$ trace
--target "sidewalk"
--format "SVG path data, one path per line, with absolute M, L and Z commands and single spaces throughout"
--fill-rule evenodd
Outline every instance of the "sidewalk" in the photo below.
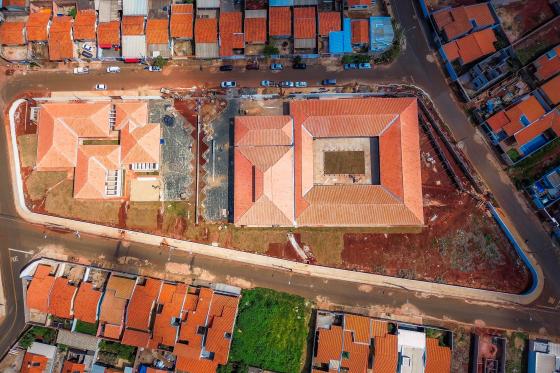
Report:
M 20 164 L 16 139 L 15 124 L 13 118 L 17 107 L 25 101 L 21 99 L 15 101 L 9 109 L 10 123 L 10 135 L 8 141 L 12 151 L 8 154 L 11 158 L 10 167 L 16 208 L 20 216 L 27 221 L 38 224 L 64 227 L 72 230 L 120 240 L 125 239 L 129 241 L 155 246 L 166 245 L 195 254 L 210 256 L 226 260 L 237 261 L 262 267 L 264 269 L 283 270 L 326 279 L 332 279 L 376 286 L 398 288 L 433 296 L 457 298 L 483 303 L 491 303 L 527 305 L 535 301 L 543 290 L 543 276 L 540 267 L 532 257 L 528 258 L 535 268 L 537 276 L 536 281 L 537 286 L 528 293 L 519 295 L 434 283 L 385 276 L 373 274 L 312 265 L 224 248 L 133 231 L 126 231 L 116 228 L 35 213 L 30 211 L 25 204 L 22 179 L 20 172 Z

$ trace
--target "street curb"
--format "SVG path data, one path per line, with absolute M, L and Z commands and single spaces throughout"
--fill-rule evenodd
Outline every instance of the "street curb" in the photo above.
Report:
M 36 213 L 29 210 L 25 203 L 14 117 L 16 110 L 26 100 L 18 99 L 12 103 L 9 110 L 10 134 L 7 138 L 12 151 L 8 154 L 13 159 L 10 163 L 16 210 L 23 219 L 29 222 L 44 225 L 58 226 L 99 236 L 156 246 L 164 245 L 195 254 L 204 255 L 225 260 L 231 260 L 274 270 L 282 270 L 315 277 L 368 285 L 402 289 L 438 297 L 449 297 L 469 300 L 473 302 L 488 303 L 498 303 L 504 305 L 527 305 L 535 301 L 540 295 L 543 289 L 542 272 L 537 265 L 538 279 L 532 279 L 537 282 L 536 288 L 524 294 L 513 294 L 465 287 L 392 277 L 307 264 L 209 245 L 176 239 L 85 222 Z

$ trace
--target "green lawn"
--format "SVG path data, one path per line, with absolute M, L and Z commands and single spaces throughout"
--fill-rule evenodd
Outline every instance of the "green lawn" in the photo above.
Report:
M 310 330 L 308 325 L 311 314 L 311 304 L 301 297 L 266 289 L 258 288 L 243 291 L 236 323 L 230 355 L 230 363 L 243 366 L 251 366 L 282 373 L 298 373 L 302 370 L 305 359 L 304 355 Z
M 98 323 L 90 323 L 79 320 L 77 320 L 75 330 L 76 332 L 81 333 L 92 335 L 96 336 L 98 327 Z
M 27 331 L 19 341 L 19 346 L 25 349 L 29 347 L 32 343 L 36 341 L 41 342 L 47 344 L 52 344 L 55 342 L 57 334 L 55 330 L 45 327 L 37 326 L 33 326 Z

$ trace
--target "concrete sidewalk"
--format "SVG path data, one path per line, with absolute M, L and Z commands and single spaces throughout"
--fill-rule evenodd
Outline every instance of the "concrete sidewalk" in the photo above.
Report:
M 16 139 L 14 115 L 19 105 L 26 101 L 21 99 L 15 101 L 9 109 L 10 133 L 8 140 L 11 151 L 9 155 L 11 157 L 10 168 L 12 175 L 12 187 L 14 191 L 15 205 L 18 214 L 24 219 L 30 222 L 45 225 L 58 226 L 103 237 L 107 237 L 119 240 L 123 239 L 134 242 L 156 246 L 169 245 L 176 249 L 227 260 L 241 262 L 266 268 L 293 272 L 325 279 L 333 279 L 376 286 L 398 288 L 433 296 L 466 299 L 473 302 L 510 305 L 527 305 L 535 301 L 542 291 L 544 282 L 542 272 L 532 255 L 529 259 L 533 265 L 537 274 L 537 287 L 528 293 L 519 295 L 440 284 L 385 276 L 306 264 L 224 248 L 133 231 L 123 230 L 116 228 L 35 213 L 30 211 L 26 206 L 23 189 L 23 182 L 20 171 L 20 163 Z

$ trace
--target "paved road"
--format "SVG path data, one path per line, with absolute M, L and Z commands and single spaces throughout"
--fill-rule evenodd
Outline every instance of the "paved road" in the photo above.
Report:
M 522 201 L 512 197 L 513 186 L 503 176 L 490 151 L 476 133 L 453 98 L 443 75 L 431 57 L 431 51 L 422 31 L 424 25 L 416 18 L 416 11 L 411 0 L 397 1 L 395 11 L 401 24 L 405 25 L 406 50 L 395 64 L 370 71 L 328 72 L 322 66 L 314 66 L 305 71 L 284 70 L 278 73 L 263 71 L 220 73 L 204 70 L 167 69 L 164 73 L 150 73 L 127 67 L 118 76 L 97 72 L 81 76 L 70 75 L 66 72 L 36 72 L 12 77 L 2 91 L 3 102 L 26 90 L 90 90 L 98 82 L 108 84 L 111 89 L 149 87 L 173 86 L 190 87 L 204 81 L 207 86 L 212 86 L 225 79 L 233 79 L 243 86 L 256 85 L 261 79 L 288 80 L 306 80 L 311 83 L 333 76 L 342 82 L 357 80 L 380 83 L 385 82 L 405 82 L 417 84 L 431 95 L 444 118 L 463 145 L 473 163 L 490 187 L 501 206 L 512 219 L 518 230 L 529 242 L 544 270 L 546 293 L 535 307 L 511 309 L 469 304 L 460 300 L 417 296 L 406 289 L 399 291 L 356 286 L 342 281 L 325 281 L 279 271 L 259 271 L 256 267 L 199 256 L 194 257 L 184 253 L 163 253 L 160 248 L 133 244 L 125 248 L 116 241 L 82 235 L 80 240 L 69 234 L 49 232 L 47 239 L 43 238 L 42 229 L 10 217 L 16 216 L 13 205 L 4 130 L 0 132 L 0 264 L 9 304 L 7 320 L 14 320 L 0 326 L 0 351 L 4 351 L 23 327 L 23 316 L 20 311 L 22 299 L 19 281 L 9 290 L 11 276 L 18 273 L 21 265 L 30 256 L 7 250 L 11 247 L 23 250 L 49 250 L 50 254 L 62 253 L 66 255 L 83 257 L 99 264 L 133 272 L 142 269 L 158 271 L 165 275 L 171 261 L 185 266 L 194 272 L 192 277 L 274 288 L 299 294 L 309 298 L 344 305 L 352 305 L 374 310 L 386 309 L 390 313 L 395 312 L 472 323 L 477 322 L 500 328 L 520 328 L 530 331 L 560 335 L 560 325 L 555 321 L 559 313 L 536 307 L 543 306 L 550 295 L 560 296 L 560 273 L 552 244 L 542 227 Z M 124 265 L 125 257 L 138 258 Z M 9 256 L 18 256 L 17 262 L 9 261 Z

